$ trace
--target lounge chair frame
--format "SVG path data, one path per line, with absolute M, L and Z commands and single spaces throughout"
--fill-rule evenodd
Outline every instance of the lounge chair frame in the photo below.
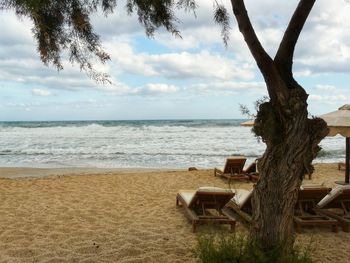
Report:
M 298 200 L 295 208 L 294 219 L 297 233 L 302 231 L 302 227 L 307 226 L 330 226 L 333 232 L 338 232 L 338 221 L 324 214 L 320 213 L 316 206 L 319 201 L 330 192 L 331 188 L 323 188 L 319 188 L 303 189 L 299 190 L 298 196 Z
M 245 223 L 250 224 L 251 224 L 252 220 L 252 214 L 251 197 L 251 193 L 247 200 L 245 200 L 244 204 L 241 206 L 232 201 L 228 202 L 226 206 L 229 208 L 231 208 L 235 213 L 239 215 L 241 219 L 243 219 Z
M 350 189 L 344 189 L 342 193 L 338 196 L 333 199 L 330 203 L 323 208 L 318 208 L 318 211 L 322 214 L 326 215 L 335 219 L 338 220 L 339 224 L 344 232 L 350 232 Z M 335 209 L 341 212 L 339 213 L 336 212 Z
M 303 226 L 331 226 L 333 232 L 337 232 L 337 228 L 338 222 L 332 218 L 319 212 L 315 205 L 330 191 L 330 188 L 323 188 L 303 189 L 299 190 L 299 194 L 297 203 L 295 209 L 294 216 L 294 220 L 296 227 L 296 232 L 301 232 Z M 231 208 L 234 212 L 240 216 L 247 224 L 251 224 L 252 220 L 252 216 L 251 195 L 244 202 L 241 206 L 232 201 L 227 204 L 227 207 Z
M 249 181 L 250 179 L 249 175 L 244 172 L 243 169 L 246 159 L 245 157 L 238 156 L 236 157 L 230 157 L 226 159 L 226 161 L 225 166 L 223 170 L 217 169 L 219 168 L 214 168 L 214 176 L 220 176 L 225 178 L 229 180 L 229 184 L 231 180 L 244 180 Z
M 185 210 L 188 216 L 192 223 L 192 229 L 194 233 L 196 231 L 197 225 L 206 224 L 228 224 L 231 226 L 230 230 L 234 233 L 236 221 L 230 212 L 224 207 L 227 202 L 234 196 L 234 193 L 212 192 L 205 192 L 197 191 L 194 196 L 194 197 L 188 205 L 179 192 L 177 195 L 176 198 L 176 206 L 178 207 L 182 206 Z

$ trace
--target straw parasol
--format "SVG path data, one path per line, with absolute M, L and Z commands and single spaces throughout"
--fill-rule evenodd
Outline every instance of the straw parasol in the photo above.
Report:
M 254 120 L 250 120 L 240 123 L 241 126 L 244 126 L 249 127 L 254 126 Z
M 350 154 L 350 104 L 346 104 L 338 109 L 337 111 L 331 112 L 327 114 L 321 115 L 320 118 L 324 119 L 326 122 L 329 128 L 329 132 L 328 136 L 334 136 L 338 134 L 342 135 L 342 136 L 346 137 L 346 157 L 345 162 L 346 166 L 345 173 L 345 182 L 337 182 L 335 183 L 344 184 L 349 184 L 349 176 Z

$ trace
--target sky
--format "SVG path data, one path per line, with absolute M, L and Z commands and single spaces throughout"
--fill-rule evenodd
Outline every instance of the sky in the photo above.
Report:
M 94 28 L 100 37 L 105 51 L 110 54 L 112 60 L 103 65 L 96 62 L 95 69 L 110 74 L 112 85 L 101 85 L 88 78 L 85 73 L 80 71 L 78 64 L 72 65 L 65 59 L 64 70 L 58 72 L 54 67 L 47 67 L 40 60 L 31 29 L 33 24 L 25 18 L 19 18 L 9 11 L 0 13 L 0 121 L 94 120 L 201 119 L 219 119 L 248 118 L 240 112 L 240 104 L 247 106 L 254 114 L 254 102 L 267 94 L 264 82 L 237 26 L 232 15 L 230 1 L 223 0 L 218 2 L 226 5 L 231 15 L 231 27 L 228 47 L 224 46 L 220 33 L 220 27 L 213 22 L 213 2 L 209 0 L 198 1 L 196 17 L 189 13 L 180 12 L 176 13 L 181 23 L 177 24 L 183 38 L 176 37 L 163 30 L 156 32 L 153 38 L 147 38 L 136 16 L 128 16 L 121 0 L 114 14 L 107 17 L 97 14 L 92 17 Z M 317 0 L 297 44 L 294 58 L 293 69 L 295 78 L 305 89 L 309 95 L 308 103 L 310 115 L 318 115 L 333 111 L 350 101 L 350 0 L 329 1 L 325 0 Z M 271 57 L 274 56 L 289 20 L 298 2 L 297 0 L 280 1 L 274 0 L 246 0 L 246 6 L 256 32 L 262 44 Z

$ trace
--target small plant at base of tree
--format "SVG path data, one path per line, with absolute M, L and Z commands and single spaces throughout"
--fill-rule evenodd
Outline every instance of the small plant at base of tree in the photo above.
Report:
M 259 247 L 257 243 L 251 240 L 246 236 L 238 234 L 231 235 L 217 234 L 203 234 L 198 237 L 198 242 L 195 251 L 196 256 L 200 259 L 200 262 L 207 263 L 283 263 L 314 263 L 310 255 L 312 243 L 304 247 L 296 245 L 287 253 L 285 252 L 277 246 L 271 251 L 265 251 Z

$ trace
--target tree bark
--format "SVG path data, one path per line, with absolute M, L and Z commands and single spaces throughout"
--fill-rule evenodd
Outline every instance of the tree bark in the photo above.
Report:
M 290 111 L 292 117 L 279 114 L 286 110 L 273 106 L 269 102 L 261 105 L 255 124 L 255 128 L 267 145 L 266 151 L 258 163 L 260 175 L 260 179 L 256 185 L 252 199 L 253 211 L 253 217 L 250 234 L 252 238 L 258 242 L 264 250 L 270 250 L 280 246 L 289 249 L 294 242 L 293 215 L 300 185 L 305 174 L 312 172 L 313 168 L 311 163 L 320 149 L 318 145 L 328 132 L 328 128 L 322 119 L 308 119 L 307 105 L 306 100 L 307 96 L 303 95 L 303 91 L 300 87 L 298 92 L 292 89 L 290 97 L 293 102 L 288 110 Z M 270 117 L 275 114 L 274 118 Z
M 321 119 L 308 119 L 307 101 L 308 95 L 305 91 L 293 78 L 292 67 L 294 51 L 299 35 L 312 8 L 315 0 L 300 0 L 284 35 L 274 60 L 267 54 L 257 38 L 249 18 L 243 0 L 231 0 L 232 8 L 240 30 L 265 80 L 270 99 L 270 101 L 260 105 L 255 122 L 253 130 L 265 142 L 267 147 L 265 152 L 258 162 L 260 178 L 255 187 L 252 200 L 253 214 L 250 236 L 255 241 L 265 250 L 272 250 L 278 247 L 289 250 L 294 242 L 293 215 L 299 189 L 304 175 L 313 171 L 312 162 L 320 148 L 318 144 L 328 133 L 327 124 Z

